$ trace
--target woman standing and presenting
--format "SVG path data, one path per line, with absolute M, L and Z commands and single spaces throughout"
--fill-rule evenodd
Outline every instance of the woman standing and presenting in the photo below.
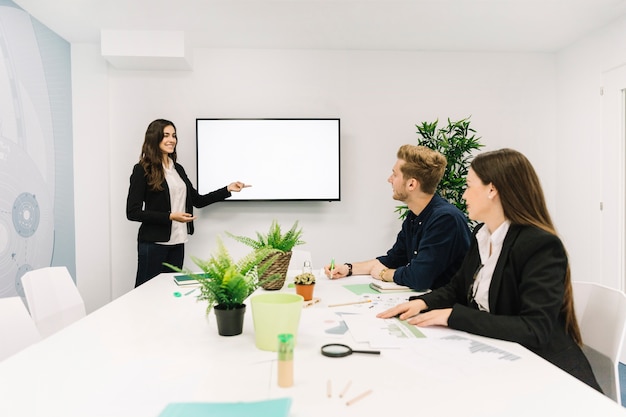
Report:
M 139 163 L 134 166 L 131 176 L 126 209 L 128 220 L 141 222 L 138 234 L 138 266 L 135 287 L 139 286 L 162 272 L 172 272 L 162 264 L 165 262 L 182 268 L 184 256 L 184 245 L 187 241 L 188 236 L 194 233 L 193 220 L 197 217 L 193 215 L 193 207 L 200 208 L 225 199 L 231 196 L 231 192 L 238 192 L 249 186 L 241 182 L 234 182 L 222 188 L 204 195 L 199 194 L 190 181 L 181 165 L 177 163 L 176 147 L 177 143 L 176 129 L 173 123 L 161 118 L 150 123 L 146 132 Z
M 383 312 L 377 317 L 386 318 L 396 316 L 418 326 L 441 325 L 475 334 L 518 343 L 601 392 L 588 362 L 581 349 L 582 341 L 574 311 L 568 258 L 564 247 L 556 232 L 546 206 L 543 192 L 535 170 L 525 156 L 510 148 L 479 154 L 472 162 L 467 177 L 467 187 L 463 197 L 466 201 L 469 218 L 484 223 L 476 228 L 473 241 L 460 269 L 448 285 Z

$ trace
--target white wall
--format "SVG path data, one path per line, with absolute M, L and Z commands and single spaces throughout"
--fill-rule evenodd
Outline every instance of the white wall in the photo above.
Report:
M 393 242 L 399 226 L 387 178 L 395 161 L 395 153 L 400 144 L 417 142 L 414 125 L 423 121 L 458 119 L 471 115 L 473 125 L 489 149 L 512 146 L 526 153 L 539 171 L 552 209 L 556 208 L 556 107 L 554 55 L 544 54 L 492 54 L 350 51 L 261 50 L 195 50 L 193 72 L 121 71 L 109 67 L 107 76 L 101 73 L 104 61 L 95 54 L 96 46 L 72 46 L 75 109 L 76 143 L 77 274 L 80 288 L 89 292 L 87 307 L 91 312 L 111 300 L 105 284 L 111 284 L 113 299 L 132 289 L 136 267 L 136 235 L 138 224 L 125 220 L 125 202 L 131 168 L 138 159 L 146 127 L 154 118 L 168 118 L 178 126 L 179 160 L 195 180 L 195 117 L 341 117 L 342 138 L 342 202 L 219 203 L 197 211 L 196 233 L 187 245 L 187 254 L 206 258 L 214 247 L 215 236 L 227 230 L 239 235 L 266 231 L 273 218 L 288 228 L 297 218 L 304 229 L 305 249 L 312 250 L 315 269 L 335 257 L 339 262 L 369 259 L 385 252 Z M 226 243 L 237 258 L 248 249 L 226 237 Z M 252 181 L 237 176 L 235 148 L 228 158 L 234 159 L 232 180 Z M 109 253 L 110 265 L 104 265 Z
M 626 19 L 621 19 L 615 23 L 563 50 L 557 56 L 558 120 L 558 167 L 556 197 L 558 204 L 556 220 L 561 232 L 565 237 L 570 255 L 574 280 L 591 280 L 617 288 L 621 287 L 624 278 L 616 275 L 617 267 L 624 255 L 617 250 L 617 220 L 614 216 L 618 192 L 616 185 L 619 172 L 618 167 L 608 159 L 613 149 L 617 150 L 619 137 L 607 141 L 603 136 L 603 98 L 599 92 L 603 86 L 605 72 L 626 63 L 626 51 L 623 46 L 626 35 Z M 604 203 L 604 211 L 600 211 L 600 202 Z
M 624 222 L 615 216 L 619 213 L 616 207 L 623 203 L 623 190 L 619 190 L 623 183 L 623 176 L 614 153 L 624 151 L 619 136 L 607 137 L 604 133 L 607 128 L 605 115 L 610 111 L 600 92 L 607 80 L 607 74 L 626 63 L 626 51 L 623 46 L 626 38 L 626 19 L 620 19 L 612 24 L 576 43 L 557 54 L 557 123 L 559 131 L 557 161 L 558 167 L 556 197 L 558 204 L 556 221 L 569 249 L 573 280 L 594 281 L 616 288 L 623 288 L 624 281 L 620 267 L 625 254 L 619 250 L 619 226 Z M 620 362 L 626 362 L 626 352 L 622 352 Z M 605 206 L 600 211 L 600 202 Z
M 110 127 L 108 112 L 108 77 L 106 63 L 101 59 L 99 47 L 85 44 L 73 44 L 71 48 L 72 73 L 73 129 L 75 211 L 76 283 L 89 312 L 103 305 L 111 299 L 111 245 L 115 243 L 111 241 L 110 166 L 115 160 L 111 158 Z

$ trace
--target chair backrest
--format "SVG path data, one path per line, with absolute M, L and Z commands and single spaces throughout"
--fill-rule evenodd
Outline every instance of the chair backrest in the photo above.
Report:
M 66 267 L 47 267 L 26 272 L 21 278 L 23 288 L 30 313 L 42 337 L 46 337 L 50 335 L 85 316 L 86 312 L 83 300 Z
M 626 296 L 623 292 L 599 284 L 588 282 L 572 282 L 575 310 L 584 344 L 583 350 L 588 358 L 598 382 L 606 395 L 621 404 L 621 396 L 619 382 L 619 361 L 626 332 Z
M 300 250 L 296 250 L 292 250 L 292 254 L 289 265 L 288 270 L 297 270 L 299 274 L 303 267 L 304 261 L 310 261 L 312 266 L 312 260 L 310 251 Z
M 0 361 L 16 353 L 26 347 L 42 339 L 33 320 L 29 314 L 24 303 L 20 297 L 0 298 Z

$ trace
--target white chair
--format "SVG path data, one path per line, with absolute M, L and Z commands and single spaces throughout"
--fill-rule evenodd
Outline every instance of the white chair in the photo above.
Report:
M 21 279 L 29 311 L 42 337 L 46 337 L 60 330 L 70 324 L 84 317 L 86 313 L 83 300 L 70 274 L 66 267 L 47 267 L 30 271 L 24 274 Z
M 288 268 L 290 270 L 298 271 L 299 274 L 303 270 L 304 261 L 310 261 L 312 267 L 312 260 L 310 251 L 301 250 L 297 250 L 293 249 L 292 254 Z
M 621 404 L 621 394 L 619 380 L 619 361 L 626 332 L 626 295 L 622 292 L 599 284 L 588 282 L 572 282 L 575 310 L 584 343 L 583 350 L 589 361 L 598 382 L 606 395 Z
M 21 297 L 10 297 L 6 298 L 0 298 L 0 340 L 0 361 L 16 353 L 26 347 L 34 343 L 39 341 L 41 337 Z

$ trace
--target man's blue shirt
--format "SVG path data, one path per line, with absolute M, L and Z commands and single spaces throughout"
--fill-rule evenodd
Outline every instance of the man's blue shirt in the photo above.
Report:
M 376 258 L 388 268 L 396 269 L 393 279 L 397 284 L 405 285 L 417 290 L 434 289 L 447 284 L 460 266 L 464 257 L 470 247 L 471 232 L 468 226 L 466 217 L 461 211 L 436 194 L 418 216 L 409 210 L 398 235 L 395 243 L 385 256 Z

